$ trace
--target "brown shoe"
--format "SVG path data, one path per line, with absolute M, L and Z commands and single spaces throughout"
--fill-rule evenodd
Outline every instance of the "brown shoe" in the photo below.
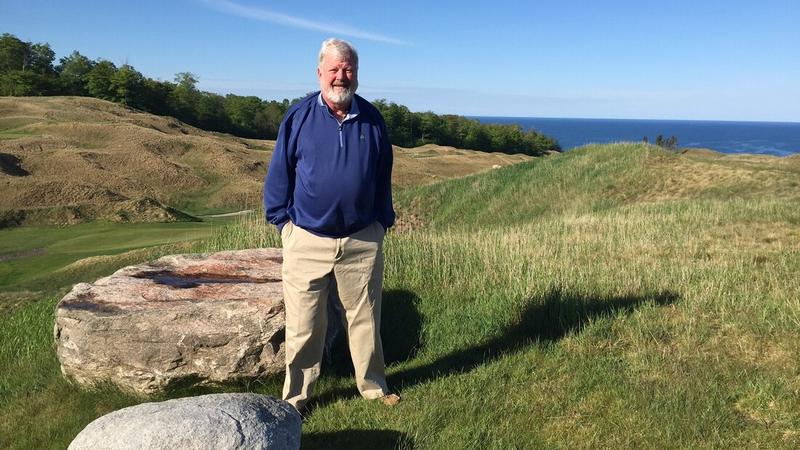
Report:
M 379 399 L 384 405 L 389 406 L 395 406 L 401 401 L 401 397 L 399 395 L 392 393 L 391 393 L 384 396 L 379 398 Z

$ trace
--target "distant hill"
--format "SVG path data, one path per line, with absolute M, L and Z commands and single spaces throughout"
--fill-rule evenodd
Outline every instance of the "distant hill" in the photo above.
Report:
M 517 226 L 534 223 L 545 217 L 610 211 L 625 207 L 704 202 L 749 202 L 767 199 L 784 204 L 800 204 L 800 154 L 786 157 L 740 154 L 724 154 L 705 149 L 686 149 L 676 152 L 641 143 L 616 143 L 581 147 L 552 158 L 540 158 L 502 170 L 431 185 L 415 187 L 401 192 L 395 200 L 399 208 L 414 214 L 416 222 L 434 228 L 482 227 Z
M 125 222 L 196 220 L 193 216 L 255 207 L 261 203 L 261 188 L 275 141 L 248 139 L 197 129 L 173 118 L 156 116 L 103 100 L 81 97 L 1 97 L 0 102 L 0 185 L 4 194 L 0 197 L 0 227 L 24 224 L 54 223 L 67 224 L 100 219 Z M 527 156 L 480 152 L 430 145 L 414 149 L 395 148 L 395 171 L 393 180 L 397 186 L 410 186 L 468 174 L 531 159 Z

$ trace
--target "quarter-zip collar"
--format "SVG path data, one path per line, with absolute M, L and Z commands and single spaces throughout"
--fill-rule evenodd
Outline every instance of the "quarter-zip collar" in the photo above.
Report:
M 358 108 L 355 95 L 353 96 L 348 112 L 341 122 L 339 122 L 337 117 L 333 114 L 325 103 L 320 91 L 317 97 L 317 102 L 320 107 L 324 108 L 326 113 L 337 122 L 339 145 L 339 149 L 343 148 L 345 143 L 344 140 L 343 127 L 346 122 L 357 117 L 360 112 Z
M 348 112 L 344 118 L 341 123 L 343 123 L 356 117 L 360 112 L 357 103 L 355 95 L 354 94 L 349 107 Z M 327 112 L 332 117 L 338 121 L 335 115 L 333 114 L 325 103 L 323 98 L 321 92 L 317 95 L 317 101 L 318 105 L 324 108 Z

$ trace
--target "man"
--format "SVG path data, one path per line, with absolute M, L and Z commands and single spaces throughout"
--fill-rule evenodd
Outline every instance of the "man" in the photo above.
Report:
M 284 257 L 282 270 L 286 316 L 286 373 L 283 398 L 298 409 L 302 410 L 319 375 L 327 323 L 327 302 L 330 289 L 336 289 L 345 312 L 348 341 L 358 389 L 363 397 L 392 405 L 401 399 L 387 389 L 380 331 L 383 262 L 382 245 L 385 231 L 393 225 L 395 217 L 391 195 L 392 150 L 384 120 L 375 107 L 355 93 L 358 86 L 358 54 L 348 42 L 329 38 L 321 46 L 317 71 L 321 91 L 307 97 L 289 109 L 282 122 L 264 188 L 264 203 L 267 219 L 280 230 Z

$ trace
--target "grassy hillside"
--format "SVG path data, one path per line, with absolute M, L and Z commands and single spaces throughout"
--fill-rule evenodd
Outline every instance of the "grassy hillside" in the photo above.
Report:
M 165 210 L 169 206 L 192 213 L 232 209 L 257 204 L 260 183 L 264 176 L 267 153 L 258 150 L 271 148 L 262 143 L 204 132 L 173 119 L 138 112 L 110 102 L 80 97 L 51 97 L 47 98 L 0 98 L 0 152 L 5 158 L 2 176 L 7 194 L 0 201 L 0 210 L 10 216 L 15 213 L 23 223 L 38 222 L 74 223 L 99 218 L 123 222 L 162 221 L 179 220 L 183 217 L 160 217 L 144 208 L 125 203 L 148 201 L 151 210 Z
M 545 218 L 620 210 L 629 207 L 656 207 L 674 208 L 691 204 L 728 204 L 736 201 L 757 203 L 774 201 L 788 206 L 800 199 L 800 155 L 783 158 L 747 155 L 727 155 L 706 150 L 688 150 L 680 154 L 663 151 L 657 147 L 634 144 L 587 146 L 552 158 L 538 159 L 479 177 L 467 177 L 447 183 L 408 189 L 398 194 L 398 204 L 411 205 L 429 227 L 495 228 L 530 223 Z
M 78 97 L 15 98 L 0 98 L 0 184 L 4 187 L 0 200 L 0 227 L 24 224 L 71 224 L 100 219 L 117 222 L 163 222 L 193 220 L 185 214 L 196 215 L 252 208 L 261 203 L 261 188 L 274 145 L 273 141 L 244 139 L 198 129 L 171 118 L 151 115 L 102 100 Z M 433 146 L 417 149 L 396 148 L 397 168 L 394 181 L 401 186 L 430 182 L 530 159 L 520 155 L 491 154 Z
M 800 256 L 800 159 L 725 155 L 709 152 L 669 153 L 652 146 L 617 144 L 589 147 L 479 175 L 401 191 L 398 206 L 417 217 L 414 230 L 391 234 L 387 241 L 386 310 L 384 319 L 387 353 L 394 356 L 389 382 L 401 390 L 405 400 L 396 411 L 357 400 L 348 375 L 326 376 L 322 383 L 318 407 L 303 429 L 314 448 L 315 436 L 328 436 L 343 447 L 350 445 L 349 430 L 372 431 L 376 443 L 385 438 L 407 448 L 632 448 L 652 447 L 795 448 L 800 444 Z M 270 242 L 253 227 L 239 227 L 218 237 L 223 247 L 255 240 Z M 261 389 L 278 395 L 278 381 Z
M 395 409 L 359 399 L 345 363 L 327 368 L 317 388 L 314 409 L 304 425 L 303 446 L 309 448 L 793 448 L 800 446 L 800 218 L 800 158 L 734 156 L 692 151 L 679 155 L 643 145 L 615 144 L 588 147 L 472 176 L 399 191 L 397 201 L 405 227 L 388 234 L 383 330 L 390 382 L 404 397 Z M 51 443 L 62 447 L 94 417 L 140 400 L 106 388 L 92 394 L 64 383 L 52 350 L 52 310 L 56 297 L 34 302 L 0 320 L 0 390 L 0 446 L 29 449 Z M 259 219 L 247 218 L 217 230 L 202 248 L 223 249 L 278 244 L 277 235 Z M 252 384 L 220 387 L 279 395 L 283 379 L 274 376 Z

